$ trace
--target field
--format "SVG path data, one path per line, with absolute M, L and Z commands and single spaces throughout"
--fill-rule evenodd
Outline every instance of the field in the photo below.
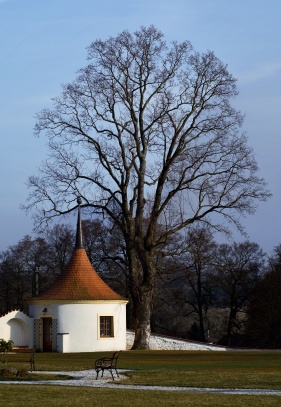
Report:
M 240 388 L 245 389 L 281 389 L 281 352 L 268 351 L 256 352 L 209 352 L 167 351 L 127 351 L 120 354 L 119 367 L 125 369 L 134 369 L 127 373 L 129 378 L 122 383 L 127 384 L 151 386 L 152 385 L 178 387 L 223 388 L 228 389 Z M 134 406 L 203 406 L 217 407 L 224 406 L 281 406 L 281 396 L 269 395 L 237 395 L 213 393 L 205 393 L 118 389 L 113 389 L 24 384 L 5 384 L 0 382 L 0 404 L 7 406 L 79 406 L 83 405 L 92 406 Z M 50 353 L 37 353 L 36 358 L 37 373 L 41 378 L 40 371 L 68 371 L 89 369 L 93 368 L 94 360 L 102 355 L 97 353 L 66 354 Z M 20 369 L 28 369 L 28 363 L 24 361 L 20 363 L 17 354 L 17 362 L 13 362 L 15 355 L 0 355 L 2 366 L 14 366 Z

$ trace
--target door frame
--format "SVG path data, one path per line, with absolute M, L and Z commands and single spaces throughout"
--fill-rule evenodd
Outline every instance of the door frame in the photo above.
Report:
M 53 350 L 53 328 L 52 317 L 43 317 L 42 320 L 42 346 L 43 352 L 52 352 Z

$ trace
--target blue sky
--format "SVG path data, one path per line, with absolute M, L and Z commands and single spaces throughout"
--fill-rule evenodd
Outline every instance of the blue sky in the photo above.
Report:
M 228 64 L 229 70 L 238 80 L 239 95 L 234 103 L 245 115 L 244 129 L 255 152 L 260 169 L 260 175 L 266 179 L 273 196 L 265 203 L 260 204 L 255 215 L 242 219 L 250 241 L 257 242 L 268 253 L 281 242 L 281 190 L 280 185 L 281 165 L 280 161 L 281 143 L 280 117 L 281 113 L 281 0 L 275 0 L 148 0 L 47 0 L 0 0 L 0 136 L 1 140 L 0 157 L 0 251 L 17 242 L 26 234 L 32 234 L 33 224 L 31 217 L 18 208 L 25 202 L 27 196 L 26 179 L 35 172 L 46 152 L 45 139 L 34 137 L 35 114 L 43 108 L 52 106 L 50 99 L 60 93 L 60 84 L 72 82 L 78 69 L 86 65 L 86 48 L 94 39 L 114 36 L 125 29 L 133 31 L 141 26 L 153 24 L 164 33 L 167 41 L 178 40 L 189 40 L 197 51 L 211 50 L 224 62 Z M 242 239 L 238 234 L 235 239 Z

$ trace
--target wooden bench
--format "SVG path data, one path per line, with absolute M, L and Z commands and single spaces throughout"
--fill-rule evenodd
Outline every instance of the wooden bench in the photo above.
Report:
M 95 368 L 97 375 L 96 374 L 96 379 L 98 379 L 99 374 L 102 370 L 102 376 L 103 378 L 104 370 L 106 370 L 110 371 L 113 381 L 114 379 L 113 371 L 115 370 L 117 377 L 119 377 L 119 375 L 117 369 L 117 362 L 121 351 L 116 351 L 118 352 L 114 352 L 112 357 L 111 358 L 107 357 L 103 357 L 95 361 Z
M 28 362 L 30 365 L 30 371 L 34 371 L 36 370 L 35 365 L 35 353 L 34 349 L 26 348 L 22 348 L 18 347 L 17 349 L 16 347 L 12 349 L 12 352 L 15 354 L 10 356 L 13 356 L 9 358 L 10 361 L 15 363 L 16 361 L 17 363 Z

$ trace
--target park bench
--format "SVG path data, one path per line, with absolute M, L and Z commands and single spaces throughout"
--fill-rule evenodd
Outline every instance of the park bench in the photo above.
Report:
M 117 369 L 117 364 L 118 358 L 120 354 L 120 351 L 116 351 L 118 352 L 114 352 L 112 357 L 104 357 L 100 358 L 95 361 L 95 368 L 97 375 L 96 374 L 96 379 L 98 379 L 99 373 L 102 372 L 102 376 L 103 378 L 104 370 L 106 370 L 110 371 L 113 381 L 114 379 L 113 371 L 115 370 L 117 377 L 119 377 L 119 375 Z
M 35 353 L 34 349 L 26 348 L 22 347 L 24 348 L 18 347 L 17 349 L 16 347 L 12 349 L 12 351 L 14 354 L 9 358 L 11 362 L 16 363 L 14 362 L 21 363 L 28 362 L 30 365 L 30 371 L 35 371 Z

